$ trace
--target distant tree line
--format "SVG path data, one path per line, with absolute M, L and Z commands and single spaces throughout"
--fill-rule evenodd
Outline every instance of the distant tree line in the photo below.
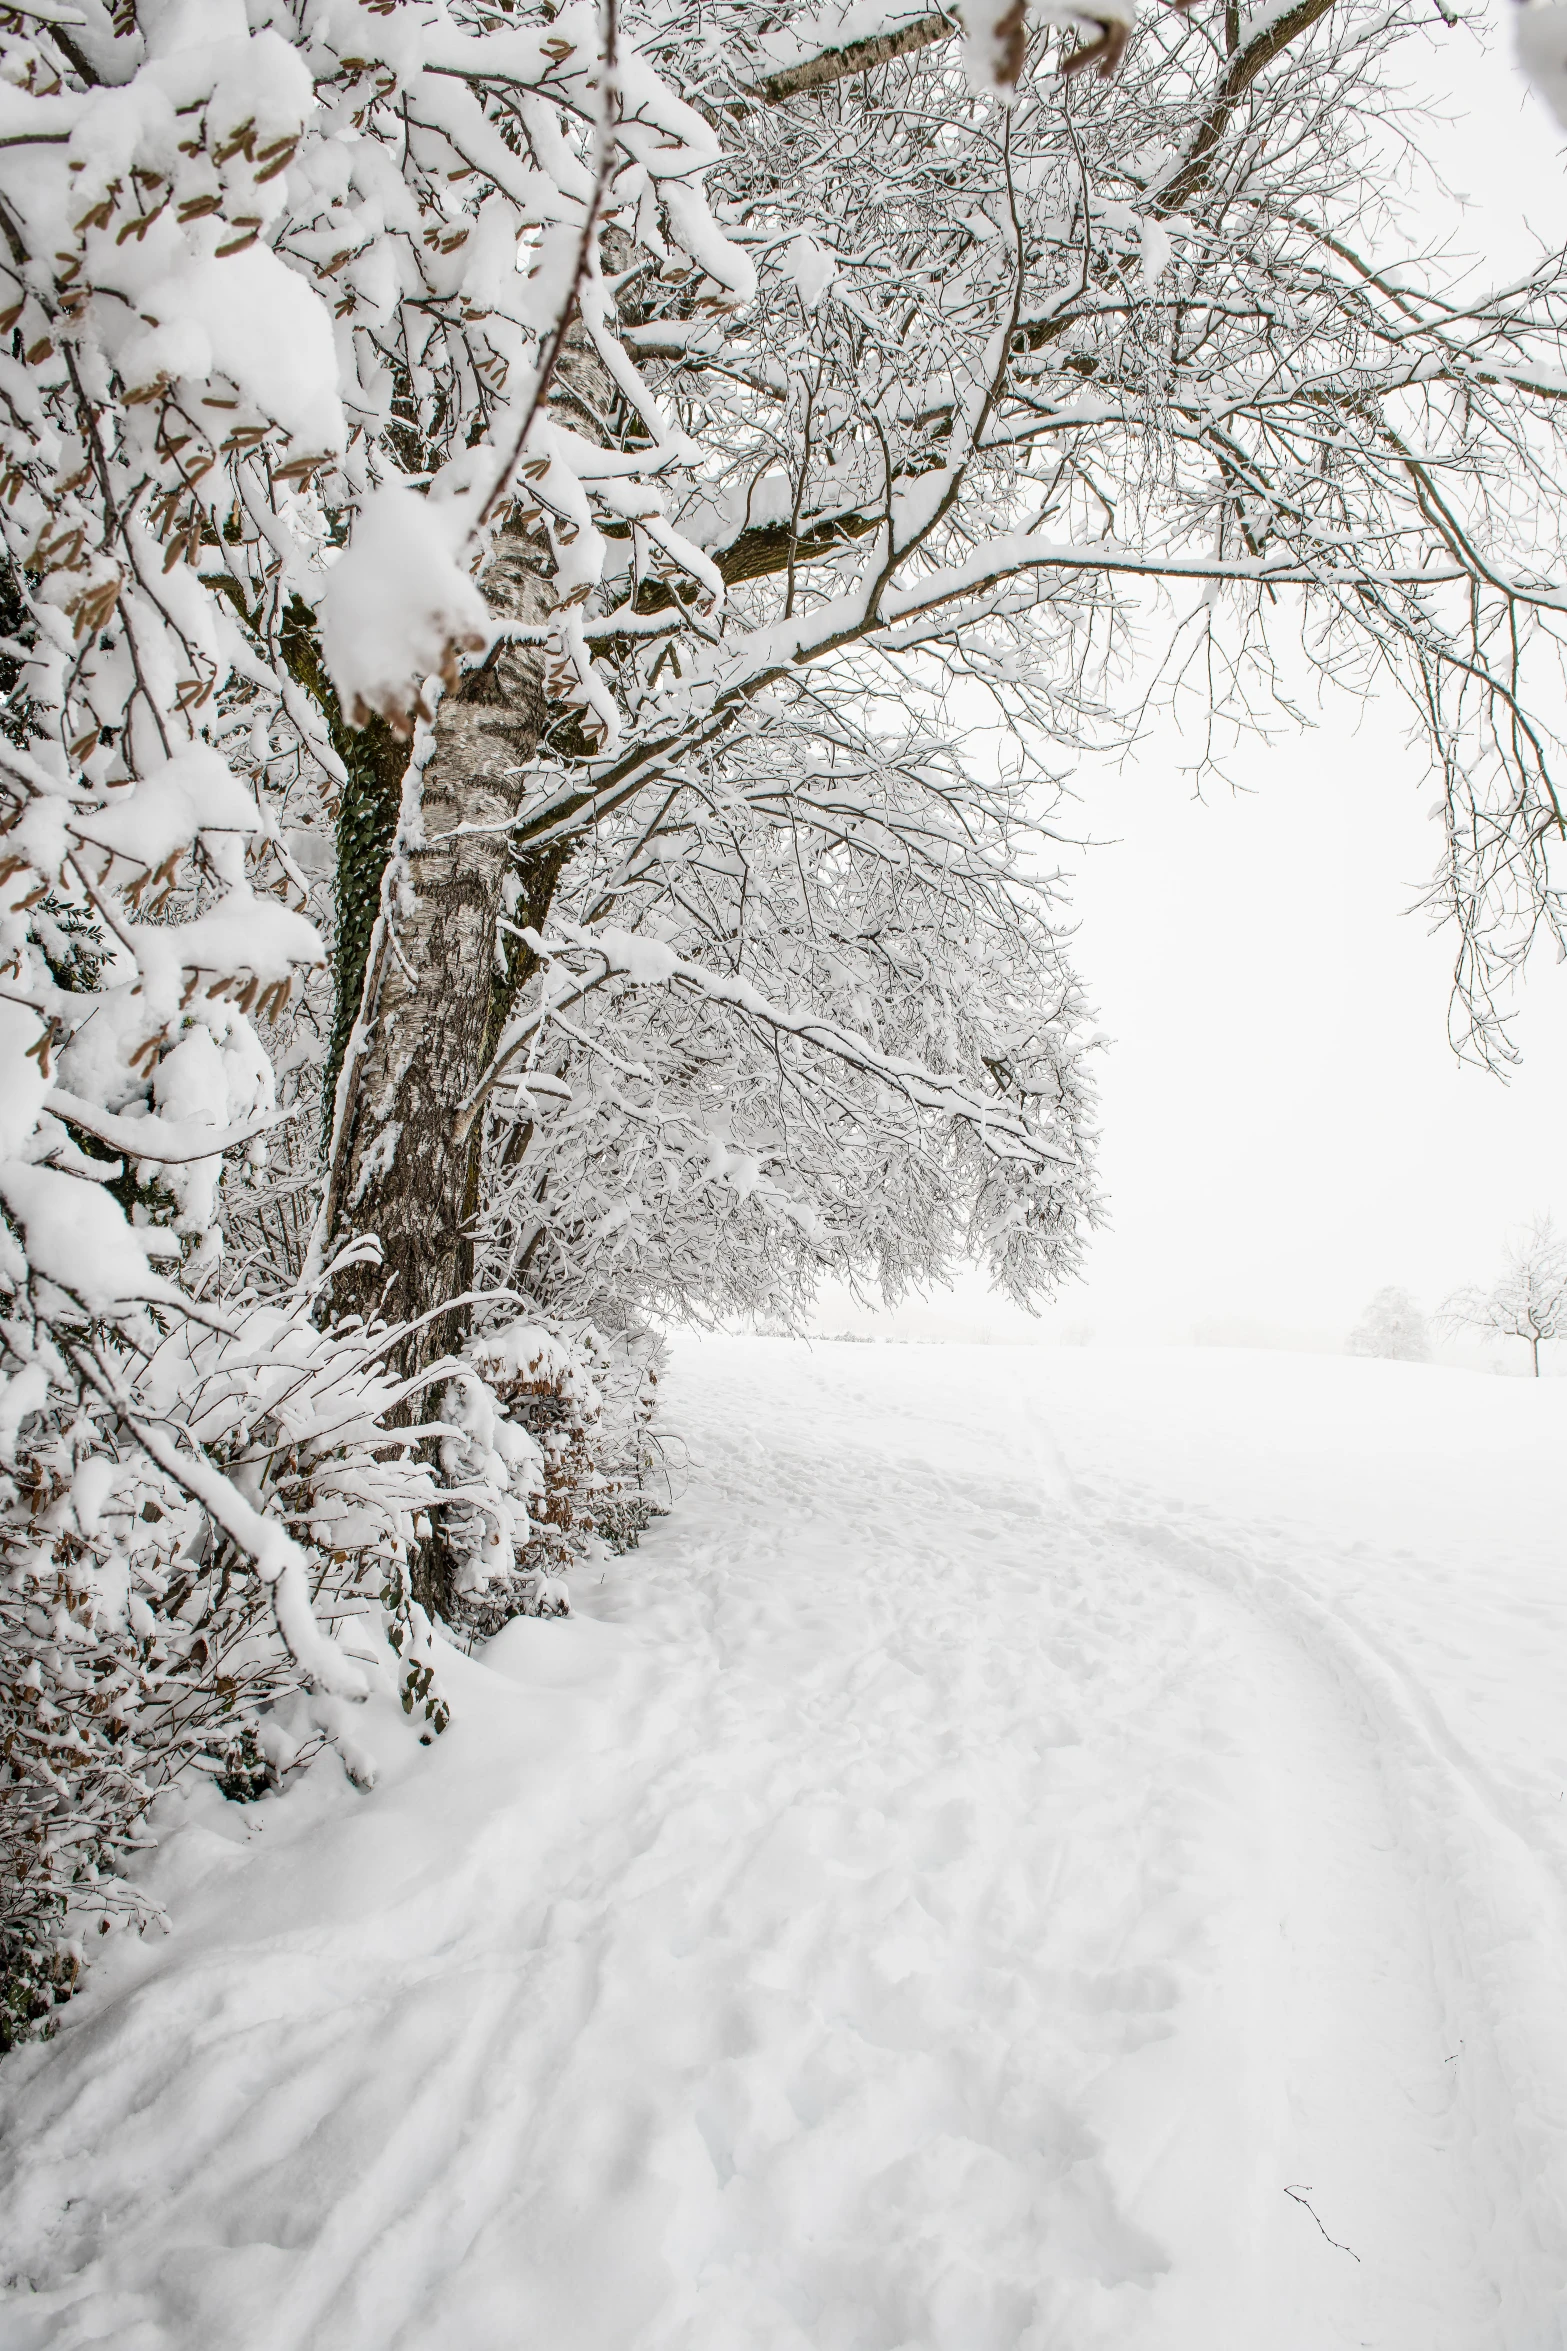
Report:
M 1455 1335 L 1473 1331 L 1488 1339 L 1515 1338 L 1528 1346 L 1533 1377 L 1541 1376 L 1540 1348 L 1567 1327 L 1567 1244 L 1556 1234 L 1551 1216 L 1536 1216 L 1525 1233 L 1507 1248 L 1500 1274 L 1488 1285 L 1469 1285 L 1450 1294 L 1433 1320 L 1438 1331 Z M 1408 1291 L 1392 1285 L 1377 1292 L 1345 1345 L 1350 1354 L 1413 1362 L 1429 1361 L 1431 1325 Z

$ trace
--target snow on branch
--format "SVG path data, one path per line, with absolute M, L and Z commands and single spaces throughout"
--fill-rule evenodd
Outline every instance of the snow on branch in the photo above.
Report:
M 545 937 L 528 929 L 523 935 L 532 952 L 545 962 L 576 957 L 599 966 L 605 979 L 622 979 L 634 987 L 672 987 L 734 1011 L 765 1030 L 793 1038 L 869 1076 L 918 1109 L 966 1124 L 987 1151 L 1033 1164 L 1070 1165 L 1074 1156 L 1003 1098 L 983 1096 L 926 1065 L 880 1050 L 872 1039 L 830 1019 L 778 1005 L 742 977 L 717 972 L 681 956 L 663 942 L 634 935 L 613 926 L 592 930 L 557 920 L 555 937 Z M 499 1054 L 490 1082 L 503 1065 Z
M 348 790 L 352 732 L 372 720 L 405 730 L 499 634 L 477 574 L 518 501 L 537 535 L 544 641 L 565 694 L 607 731 L 615 721 L 581 632 L 581 611 L 627 518 L 719 594 L 723 584 L 672 524 L 663 477 L 691 455 L 678 420 L 606 328 L 604 237 L 643 237 L 719 317 L 755 292 L 751 259 L 717 227 L 702 191 L 720 143 L 639 46 L 588 0 L 490 28 L 462 8 L 244 13 L 128 3 L 113 13 L 36 11 L 1 28 L 0 312 L 10 351 L 0 449 L 0 1249 L 6 1382 L 19 1381 L 17 1423 L 72 1410 L 84 1383 L 274 1589 L 286 1643 L 325 1685 L 338 1670 L 311 1633 L 303 1552 L 147 1394 L 149 1313 L 203 1325 L 241 1195 L 262 1201 L 268 1147 L 285 1155 L 280 1200 L 299 1193 L 275 1065 L 307 1077 L 312 1023 L 300 1010 L 326 960 L 306 874 L 289 847 Z M 595 337 L 638 421 L 637 446 L 616 452 L 552 412 L 551 399 Z M 110 1375 L 80 1335 L 97 1321 L 124 1351 Z
M 378 714 L 406 732 L 413 716 L 432 716 L 419 682 L 433 673 L 448 687 L 456 684 L 460 655 L 484 649 L 490 634 L 490 615 L 478 587 L 457 560 L 464 536 L 462 512 L 430 502 L 393 482 L 374 491 L 359 510 L 351 544 L 330 572 L 320 608 L 323 658 L 343 709 L 356 727 Z

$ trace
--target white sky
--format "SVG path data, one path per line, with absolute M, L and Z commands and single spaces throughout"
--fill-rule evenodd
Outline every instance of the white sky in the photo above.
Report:
M 1084 782 L 1081 829 L 1102 844 L 1080 859 L 1078 961 L 1113 1045 L 1102 1061 L 1102 1172 L 1113 1223 L 1092 1245 L 1087 1276 L 1039 1326 L 989 1301 L 978 1281 L 886 1320 L 857 1313 L 838 1292 L 822 1299 L 818 1328 L 888 1328 L 906 1335 L 1083 1336 L 1338 1346 L 1376 1288 L 1400 1282 L 1430 1308 L 1457 1283 L 1487 1274 L 1509 1232 L 1539 1209 L 1567 1216 L 1567 973 L 1542 956 L 1531 971 L 1517 1032 L 1525 1063 L 1507 1085 L 1456 1063 L 1445 1037 L 1451 945 L 1408 909 L 1438 857 L 1418 755 L 1405 746 L 1397 713 L 1340 706 L 1306 737 L 1244 752 L 1231 769 L 1244 788 L 1195 800 L 1169 741 L 1146 746 L 1132 769 Z M 1487 58 L 1467 35 L 1451 35 L 1450 127 L 1439 135 L 1438 160 L 1453 189 L 1473 200 L 1461 233 L 1498 278 L 1527 256 L 1523 222 L 1554 242 L 1567 241 L 1567 168 L 1553 124 L 1513 71 L 1503 25 Z

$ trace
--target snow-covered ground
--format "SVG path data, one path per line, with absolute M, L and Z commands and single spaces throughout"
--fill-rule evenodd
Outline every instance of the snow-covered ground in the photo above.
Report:
M 1567 2339 L 1567 1632 L 1562 1459 L 1567 1386 L 1319 1357 L 681 1341 L 668 1406 L 693 1455 L 690 1491 L 635 1556 L 580 1580 L 574 1621 L 512 1625 L 480 1662 L 450 1661 L 455 1727 L 426 1753 L 385 1710 L 377 1791 L 356 1797 L 332 1765 L 259 1808 L 190 1801 L 155 1864 L 175 1931 L 111 1950 L 56 2040 L 0 2067 L 0 2345 L 18 2351 L 1064 2351 L 1556 2351 Z

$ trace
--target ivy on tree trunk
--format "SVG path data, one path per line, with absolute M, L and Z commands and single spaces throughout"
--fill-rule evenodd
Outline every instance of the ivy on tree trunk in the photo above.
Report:
M 519 976 L 500 932 L 504 881 L 514 865 L 510 830 L 546 718 L 541 655 L 537 647 L 502 643 L 490 661 L 464 678 L 437 708 L 433 747 L 413 793 L 404 792 L 397 876 L 380 889 L 374 944 L 346 1027 L 361 1022 L 333 1151 L 329 1223 L 335 1237 L 372 1232 L 381 1242 L 382 1262 L 354 1265 L 337 1282 L 333 1304 L 342 1311 L 424 1322 L 403 1341 L 393 1362 L 409 1375 L 462 1339 L 462 1315 L 451 1307 L 472 1272 L 467 1226 L 474 1207 L 479 1123 L 459 1140 L 458 1130 L 497 1028 L 497 992 L 508 998 Z M 505 533 L 485 577 L 486 595 L 502 621 L 537 622 L 549 597 L 520 532 Z M 370 810 L 355 835 L 368 867 L 376 855 L 377 814 Z M 561 860 L 558 855 L 533 879 L 544 913 Z M 352 975 L 346 968 L 340 983 L 340 1026 Z

